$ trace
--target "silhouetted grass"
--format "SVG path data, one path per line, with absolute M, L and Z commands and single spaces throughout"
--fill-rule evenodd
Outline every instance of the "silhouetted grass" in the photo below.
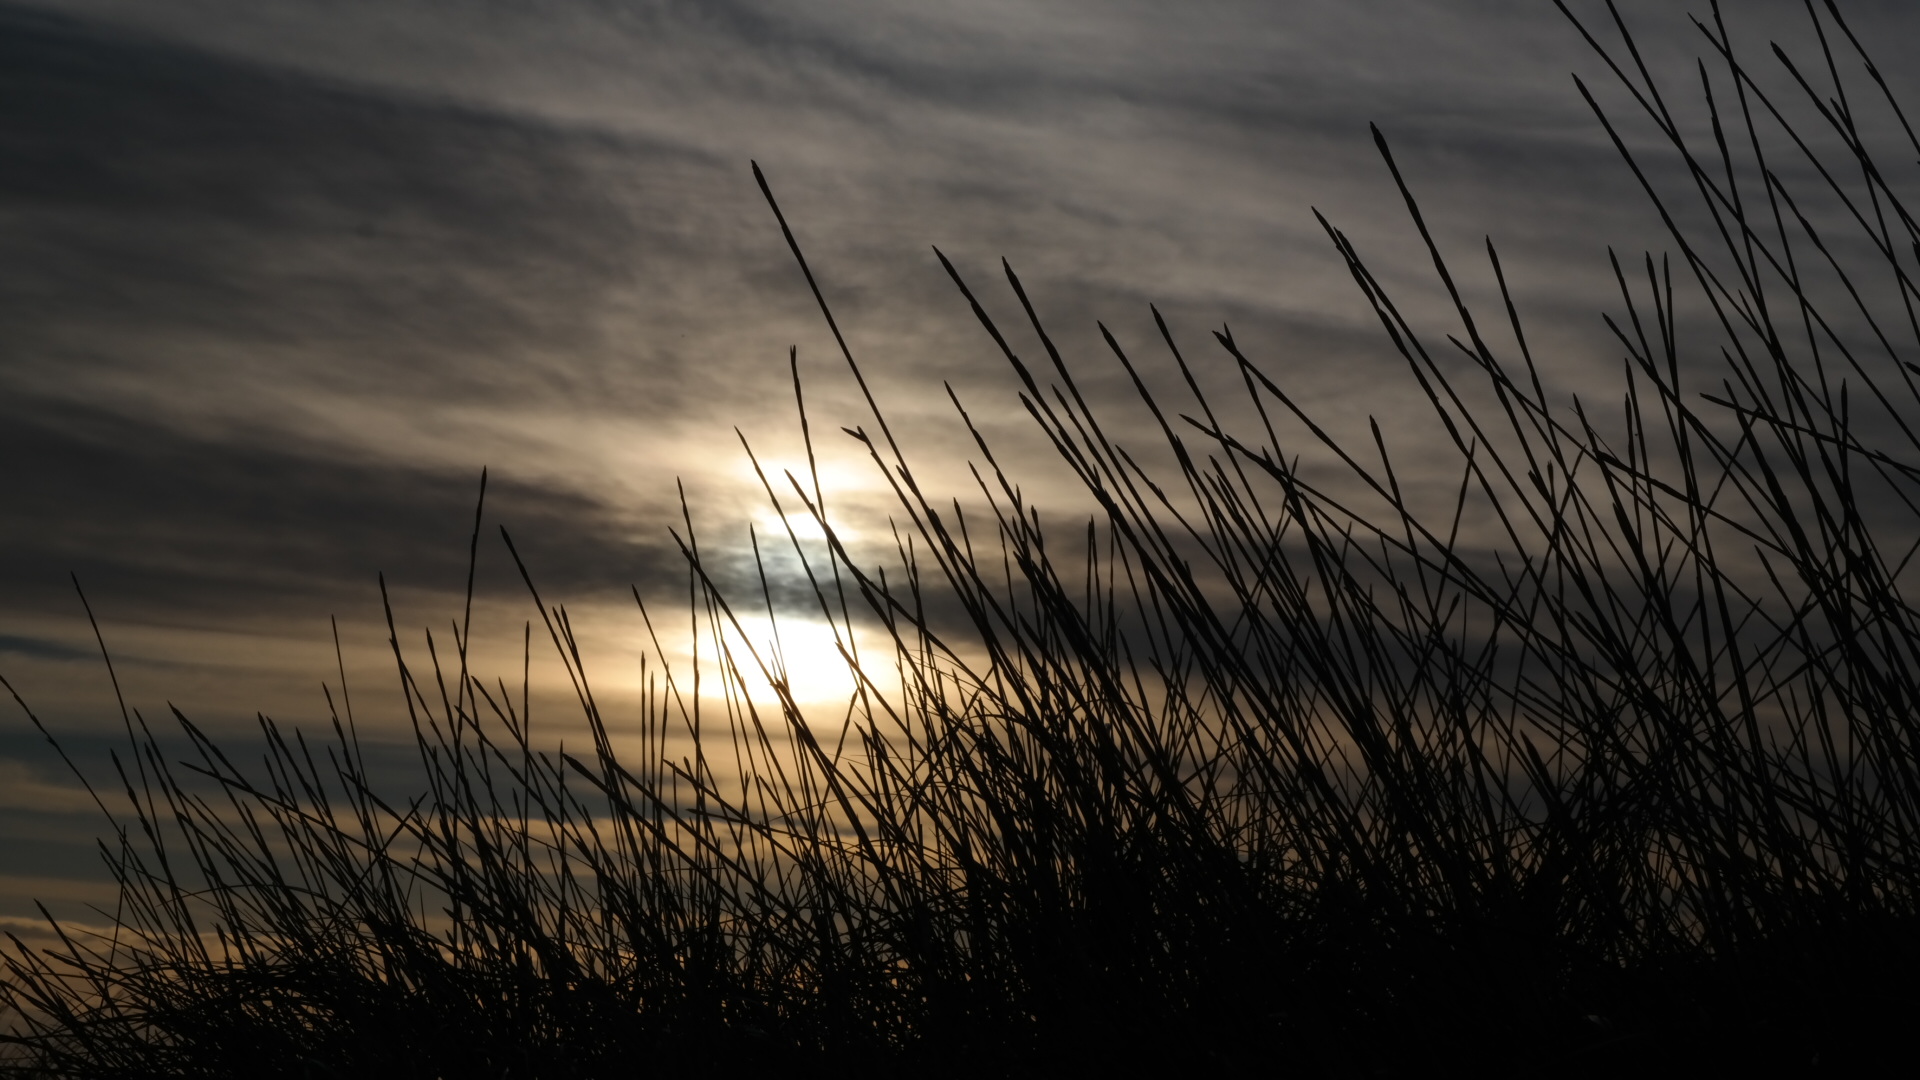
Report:
M 1670 228 L 1673 256 L 1618 261 L 1619 401 L 1553 405 L 1511 299 L 1485 320 L 1469 310 L 1404 181 L 1400 190 L 1460 320 L 1444 347 L 1406 320 L 1343 232 L 1322 222 L 1443 429 L 1459 480 L 1444 501 L 1407 486 L 1376 426 L 1372 446 L 1344 444 L 1221 331 L 1213 373 L 1195 373 L 1160 322 L 1185 399 L 1154 395 L 1113 336 L 1105 337 L 1159 426 L 1155 466 L 1089 407 L 1010 268 L 1005 277 L 1046 357 L 1024 360 L 977 302 L 973 308 L 1026 387 L 1022 402 L 1099 508 L 1083 532 L 1049 534 L 983 438 L 975 516 L 922 490 L 882 412 L 856 433 L 897 497 L 897 560 L 883 572 L 846 549 L 809 476 L 766 478 L 769 499 L 815 516 L 827 543 L 788 538 L 862 682 L 844 715 L 811 715 L 792 697 L 777 655 L 709 647 L 696 671 L 654 670 L 639 715 L 602 716 L 564 610 L 533 598 L 596 741 L 590 754 L 541 750 L 516 694 L 467 670 L 468 621 L 423 656 L 394 651 L 427 785 L 406 801 L 374 790 L 345 700 L 323 744 L 263 721 L 265 762 L 245 771 L 177 712 L 194 757 L 174 764 L 137 712 L 117 777 L 132 807 L 102 848 L 123 889 L 115 935 L 7 958 L 25 1076 L 607 1076 L 695 1068 L 1014 1074 L 1073 1070 L 1378 1074 L 1469 1063 L 1490 1074 L 1852 1067 L 1895 1050 L 1911 1026 L 1920 891 L 1920 621 L 1903 591 L 1920 538 L 1915 221 L 1868 151 L 1856 110 L 1885 109 L 1920 151 L 1870 62 L 1867 98 L 1840 73 L 1866 56 L 1829 3 L 1813 69 L 1775 51 L 1806 100 L 1777 103 L 1735 58 L 1717 12 L 1702 29 L 1719 66 L 1700 70 L 1711 126 L 1704 151 L 1671 114 L 1621 23 L 1617 45 L 1588 37 L 1641 108 L 1684 186 L 1661 190 L 1647 154 L 1615 140 Z M 696 634 L 723 643 L 744 610 L 715 583 L 688 527 L 680 531 Z M 780 692 L 778 708 L 745 693 L 755 668 Z M 1201 391 L 1222 369 L 1241 389 L 1231 402 Z

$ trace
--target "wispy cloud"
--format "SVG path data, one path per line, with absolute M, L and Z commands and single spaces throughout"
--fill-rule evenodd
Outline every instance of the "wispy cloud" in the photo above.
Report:
M 21 810 L 55 813 L 86 811 L 95 808 L 91 797 L 76 783 L 55 783 L 40 777 L 23 763 L 0 758 L 0 811 Z
M 0 336 L 0 454 L 12 475 L 0 528 L 0 662 L 30 674 L 37 701 L 60 697 L 89 641 L 66 575 L 78 571 L 115 634 L 137 622 L 142 662 L 192 667 L 221 632 L 256 634 L 290 701 L 310 699 L 331 655 L 325 618 L 340 613 L 349 647 L 385 642 L 373 575 L 420 593 L 403 620 L 461 588 L 475 480 L 490 466 L 495 519 L 511 526 L 554 600 L 617 602 L 626 583 L 663 594 L 682 572 L 664 529 L 678 518 L 676 478 L 685 478 L 709 550 L 745 552 L 740 525 L 765 515 L 733 427 L 775 465 L 800 461 L 786 375 L 787 347 L 799 345 L 837 510 L 884 538 L 884 499 L 837 427 L 864 417 L 746 167 L 765 164 L 882 401 L 912 432 L 930 485 L 963 494 L 969 445 L 940 388 L 949 381 L 1043 501 L 1058 492 L 1001 363 L 927 249 L 937 243 L 1007 316 L 996 260 L 1009 256 L 1102 407 L 1124 410 L 1131 391 L 1093 329 L 1102 318 L 1128 348 L 1156 349 L 1146 302 L 1157 301 L 1206 367 L 1204 329 L 1224 321 L 1297 397 L 1341 425 L 1379 416 L 1399 441 L 1427 438 L 1416 393 L 1393 390 L 1398 364 L 1312 218 L 1314 206 L 1348 229 L 1416 319 L 1445 308 L 1366 130 L 1370 120 L 1387 130 L 1442 242 L 1473 262 L 1487 233 L 1499 242 L 1556 387 L 1574 390 L 1618 361 L 1597 315 L 1613 293 L 1604 252 L 1659 244 L 1650 214 L 1566 76 L 1597 66 L 1550 4 L 1531 0 L 903 4 L 548 0 L 457 4 L 413 0 L 66 0 L 0 7 Z M 1625 9 L 1652 30 L 1650 62 L 1687 79 L 1699 45 L 1676 5 L 1648 1 Z M 1740 5 L 1741 32 L 1795 43 L 1798 3 Z M 1913 36 L 1909 4 L 1850 4 L 1856 22 L 1878 41 Z M 252 676 L 194 685 L 245 717 L 264 684 Z M 503 597 L 515 576 L 490 546 L 482 586 Z M 97 694 L 54 714 L 113 715 Z

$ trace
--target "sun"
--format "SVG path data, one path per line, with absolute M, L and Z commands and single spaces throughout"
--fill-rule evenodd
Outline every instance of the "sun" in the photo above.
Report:
M 757 704 L 777 705 L 781 699 L 770 680 L 784 678 L 794 702 L 803 705 L 844 705 L 858 690 L 858 679 L 846 655 L 857 647 L 844 630 L 838 632 L 825 621 L 782 618 L 775 623 L 763 616 L 741 618 L 737 633 L 727 634 L 748 698 Z

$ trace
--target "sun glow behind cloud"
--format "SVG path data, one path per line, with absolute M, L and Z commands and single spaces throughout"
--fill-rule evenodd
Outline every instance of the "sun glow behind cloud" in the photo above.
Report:
M 859 643 L 823 621 L 802 619 L 770 620 L 763 616 L 741 617 L 737 631 L 725 635 L 733 662 L 737 665 L 745 693 L 758 706 L 778 706 L 782 699 L 775 683 L 783 684 L 793 701 L 800 706 L 844 708 L 860 689 L 848 657 L 859 649 Z

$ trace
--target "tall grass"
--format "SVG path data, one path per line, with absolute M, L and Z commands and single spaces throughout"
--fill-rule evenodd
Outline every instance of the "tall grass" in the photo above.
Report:
M 245 770 L 178 712 L 190 759 L 173 762 L 137 711 L 115 779 L 129 805 L 102 848 L 122 890 L 113 933 L 8 955 L 5 988 L 24 1076 L 607 1076 L 696 1067 L 1018 1073 L 1094 1068 L 1369 1074 L 1468 1062 L 1491 1073 L 1857 1064 L 1894 1050 L 1910 1024 L 1920 943 L 1920 618 L 1905 597 L 1920 539 L 1917 224 L 1865 143 L 1870 129 L 1913 133 L 1837 8 L 1825 5 L 1812 60 L 1774 50 L 1796 100 L 1777 97 L 1739 56 L 1716 9 L 1704 24 L 1703 137 L 1671 112 L 1624 23 L 1580 29 L 1627 92 L 1654 150 L 1580 87 L 1670 230 L 1671 255 L 1617 260 L 1618 400 L 1559 406 L 1548 393 L 1492 244 L 1485 252 L 1503 304 L 1473 313 L 1383 138 L 1378 143 L 1459 322 L 1443 341 L 1406 319 L 1344 232 L 1321 222 L 1444 433 L 1458 481 L 1443 501 L 1413 487 L 1376 426 L 1369 446 L 1341 441 L 1222 330 L 1204 371 L 1158 322 L 1181 400 L 1159 393 L 1112 334 L 1104 338 L 1157 424 L 1158 447 L 1127 446 L 1086 398 L 1011 268 L 1004 277 L 1045 357 L 1020 357 L 952 264 L 942 263 L 1026 388 L 1021 401 L 1098 509 L 1084 529 L 1050 533 L 983 437 L 972 510 L 923 490 L 881 409 L 854 433 L 897 498 L 895 556 L 886 567 L 855 558 L 808 476 L 762 477 L 779 510 L 813 515 L 826 543 L 786 538 L 860 683 L 845 711 L 803 708 L 776 650 L 744 647 L 740 621 L 772 596 L 729 596 L 683 525 L 698 669 L 655 667 L 637 714 L 603 715 L 564 610 L 527 587 L 593 736 L 591 751 L 554 753 L 534 737 L 524 694 L 468 670 L 471 604 L 451 641 L 393 653 L 426 784 L 411 798 L 376 791 L 345 699 L 323 741 L 264 722 L 265 761 Z M 867 385 L 823 298 L 820 306 L 863 393 Z

